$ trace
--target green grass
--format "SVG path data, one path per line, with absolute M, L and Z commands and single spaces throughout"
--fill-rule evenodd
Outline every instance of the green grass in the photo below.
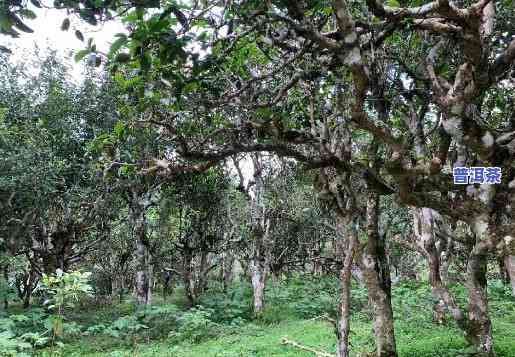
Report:
M 335 338 L 333 328 L 329 323 L 319 320 L 290 320 L 272 325 L 245 324 L 237 333 L 228 334 L 198 344 L 182 343 L 176 344 L 166 341 L 152 341 L 148 344 L 142 341 L 133 347 L 119 348 L 113 339 L 102 337 L 91 338 L 83 340 L 78 344 L 67 346 L 63 352 L 63 356 L 86 356 L 90 357 L 111 356 L 138 356 L 142 357 L 159 356 L 198 357 L 225 357 L 254 356 L 258 357 L 277 356 L 313 356 L 312 353 L 281 344 L 281 339 L 285 337 L 316 349 L 335 353 Z M 396 334 L 399 356 L 412 357 L 451 357 L 466 356 L 466 344 L 460 331 L 452 326 L 437 326 L 427 323 L 412 325 L 399 321 L 396 325 Z M 515 324 L 507 319 L 494 319 L 497 357 L 515 357 Z M 354 318 L 352 325 L 351 344 L 356 357 L 364 352 L 373 350 L 372 324 L 369 322 Z

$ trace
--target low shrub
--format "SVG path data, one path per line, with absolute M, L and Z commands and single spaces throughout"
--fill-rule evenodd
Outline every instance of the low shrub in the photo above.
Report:
M 193 343 L 198 343 L 207 339 L 215 337 L 221 334 L 224 330 L 223 326 L 217 323 L 212 320 L 213 311 L 214 310 L 198 306 L 193 308 L 181 315 L 178 319 L 178 323 L 179 325 L 176 331 L 171 332 L 169 335 L 173 341 L 187 341 Z

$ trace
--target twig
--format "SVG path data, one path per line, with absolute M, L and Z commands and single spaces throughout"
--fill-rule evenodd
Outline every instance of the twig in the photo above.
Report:
M 285 337 L 284 336 L 280 342 L 284 345 L 290 345 L 296 348 L 310 352 L 314 353 L 316 357 L 335 357 L 335 355 L 322 351 L 320 351 L 310 347 L 302 345 L 294 341 L 290 340 Z

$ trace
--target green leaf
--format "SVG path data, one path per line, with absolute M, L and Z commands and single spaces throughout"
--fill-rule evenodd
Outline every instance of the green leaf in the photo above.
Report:
M 0 52 L 3 52 L 8 54 L 12 54 L 12 51 L 8 48 L 4 46 L 0 45 Z
M 121 166 L 118 173 L 119 173 L 120 176 L 129 176 L 135 172 L 135 170 L 133 166 L 130 166 L 126 164 L 125 164 Z
M 198 82 L 191 82 L 187 84 L 186 84 L 183 89 L 184 93 L 187 93 L 195 91 L 198 87 Z
M 11 21 L 14 26 L 20 30 L 24 32 L 31 33 L 35 32 L 34 31 L 22 22 L 20 18 L 14 14 L 9 12 L 7 12 L 7 15 Z
M 115 61 L 121 63 L 125 63 L 129 61 L 130 61 L 131 57 L 130 54 L 126 53 L 120 53 L 116 56 Z
M 119 51 L 121 47 L 125 45 L 126 44 L 128 40 L 126 36 L 122 37 L 120 37 L 113 42 L 111 46 L 109 51 L 108 56 L 111 57 Z
M 81 61 L 84 57 L 90 53 L 90 49 L 83 49 L 85 50 L 80 50 L 75 54 L 74 59 L 77 62 Z
M 61 26 L 61 30 L 63 31 L 67 31 L 69 29 L 70 25 L 70 20 L 69 18 L 65 18 L 62 23 Z
M 18 13 L 24 18 L 31 19 L 35 19 L 36 17 L 36 15 L 32 10 L 28 9 L 24 8 L 26 9 L 21 9 Z
M 147 52 L 145 52 L 140 58 L 140 64 L 143 71 L 148 71 L 150 68 L 152 63 L 152 59 L 151 55 Z
M 172 5 L 171 9 L 174 14 L 183 27 L 186 28 L 188 24 L 187 18 L 186 17 L 178 8 L 173 5 Z
M 122 139 L 125 132 L 126 128 L 125 124 L 121 121 L 119 121 L 115 124 L 114 131 L 116 135 L 119 139 Z
M 89 24 L 93 26 L 95 26 L 99 23 L 98 22 L 92 9 L 81 9 L 79 12 L 79 16 Z
M 75 31 L 75 35 L 80 41 L 84 41 L 84 37 L 81 31 L 77 30 Z
M 37 0 L 30 0 L 30 1 L 35 7 L 40 8 L 42 7 L 40 2 Z

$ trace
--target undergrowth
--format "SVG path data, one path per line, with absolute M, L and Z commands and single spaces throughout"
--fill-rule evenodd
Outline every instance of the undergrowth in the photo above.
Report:
M 226 293 L 217 285 L 211 286 L 195 307 L 188 308 L 181 297 L 182 292 L 179 288 L 170 302 L 159 301 L 147 308 L 137 308 L 131 300 L 107 306 L 98 306 L 83 300 L 80 310 L 68 312 L 63 328 L 64 332 L 59 345 L 51 349 L 47 347 L 48 338 L 44 310 L 36 307 L 26 312 L 15 307 L 0 315 L 0 356 L 199 356 L 308 356 L 312 355 L 281 344 L 281 338 L 285 336 L 325 351 L 334 353 L 336 346 L 334 327 L 330 321 L 335 318 L 338 301 L 338 285 L 335 279 L 296 276 L 278 285 L 270 284 L 266 292 L 266 309 L 257 319 L 253 317 L 251 305 L 251 290 L 249 284 L 237 281 Z M 400 356 L 419 357 L 448 357 L 467 356 L 469 352 L 461 332 L 450 319 L 439 326 L 432 321 L 432 301 L 429 287 L 423 282 L 397 283 L 393 289 L 393 298 L 396 334 Z M 496 350 L 499 357 L 515 357 L 515 302 L 508 287 L 495 280 L 489 288 L 491 314 L 493 321 Z M 355 285 L 352 291 L 351 349 L 358 355 L 374 350 L 371 315 L 367 302 L 366 288 Z M 457 284 L 451 288 L 464 308 L 467 292 Z

